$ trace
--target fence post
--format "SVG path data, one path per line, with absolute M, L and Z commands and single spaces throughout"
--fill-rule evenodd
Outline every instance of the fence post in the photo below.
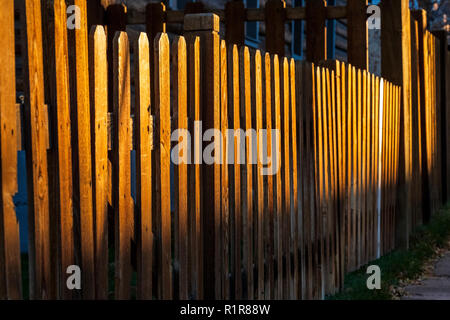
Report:
M 106 13 L 101 0 L 91 0 L 87 2 L 88 20 L 88 25 L 89 31 L 93 25 L 103 25 L 105 22 L 105 15 Z
M 270 53 L 279 55 L 280 57 L 284 56 L 285 52 L 285 20 L 286 16 L 285 9 L 286 5 L 285 1 L 281 0 L 267 0 L 265 7 L 265 14 L 266 36 L 266 51 Z
M 201 89 L 202 87 L 200 109 L 202 124 L 204 132 L 209 129 L 215 129 L 220 130 L 220 72 L 219 21 L 219 17 L 214 14 L 190 14 L 185 16 L 184 23 L 184 29 L 188 36 L 199 36 L 201 45 L 201 59 L 203 67 Z M 218 240 L 220 226 L 221 194 L 220 176 L 221 174 L 220 165 L 216 162 L 210 165 L 204 163 L 202 166 L 202 184 L 201 188 L 202 196 L 202 205 L 208 213 L 203 215 L 202 219 L 204 228 L 203 229 L 204 252 L 203 269 L 206 271 L 204 275 L 204 298 L 208 299 L 221 297 L 220 256 L 220 244 Z M 216 161 L 220 157 L 220 152 L 215 152 L 214 157 Z M 214 141 L 219 141 L 215 137 Z M 215 144 L 215 148 L 219 147 Z
M 186 4 L 184 14 L 190 14 L 201 13 L 205 12 L 204 4 L 201 2 L 189 2 L 187 3 Z
M 400 125 L 399 164 L 395 219 L 395 245 L 402 248 L 408 248 L 409 244 L 409 228 L 411 220 L 412 185 L 410 181 L 412 173 L 411 106 L 411 40 L 409 0 L 382 0 L 381 5 L 382 12 L 381 17 L 382 26 L 381 33 L 382 69 L 382 76 L 396 85 L 402 86 L 402 101 L 400 113 Z
M 436 37 L 439 50 L 436 54 L 437 58 L 437 66 L 436 70 L 439 75 L 439 80 L 440 84 L 437 85 L 439 97 L 437 97 L 437 101 L 441 104 L 437 106 L 438 131 L 437 137 L 440 139 L 438 148 L 441 162 L 441 197 L 442 204 L 446 203 L 448 199 L 448 184 L 447 177 L 449 168 L 447 164 L 447 141 L 448 137 L 446 133 L 447 121 L 447 114 L 446 93 L 446 81 L 448 81 L 445 76 L 446 66 L 446 61 L 448 48 L 447 41 L 447 31 L 441 30 L 439 31 L 434 31 L 433 33 Z
M 306 0 L 306 40 L 307 52 L 306 57 L 309 62 L 317 63 L 327 58 L 327 45 L 326 41 L 327 37 L 326 20 L 326 13 L 325 9 L 326 3 L 324 0 Z
M 347 0 L 347 18 L 348 24 L 347 28 L 348 36 L 348 62 L 354 66 L 361 69 L 368 70 L 368 40 L 367 17 L 366 13 L 367 5 L 367 0 Z
M 422 129 L 421 134 L 419 138 L 419 142 L 421 146 L 421 161 L 422 167 L 421 178 L 422 210 L 421 215 L 424 222 L 428 221 L 430 214 L 429 182 L 427 164 L 427 146 L 426 123 L 426 116 L 427 96 L 429 93 L 429 89 L 425 80 L 425 76 L 427 68 L 425 61 L 427 60 L 425 50 L 426 40 L 427 15 L 425 10 L 419 10 L 411 12 L 418 23 L 418 44 L 417 42 L 418 50 L 418 80 L 419 84 L 418 93 L 420 97 L 419 104 L 420 102 L 420 113 L 419 122 Z
M 225 11 L 225 25 L 226 23 L 225 39 L 227 44 L 235 44 L 240 47 L 244 45 L 245 41 L 245 9 L 244 4 L 242 0 L 234 0 L 226 2 Z
M 157 34 L 161 32 L 166 32 L 166 25 L 165 21 L 166 7 L 161 1 L 160 3 L 149 3 L 146 7 L 146 30 L 149 42 L 150 60 L 150 79 L 154 80 L 154 40 Z M 154 105 L 155 101 L 155 93 L 154 81 L 150 81 L 150 85 L 151 105 Z
M 111 88 L 113 83 L 113 42 L 116 32 L 126 31 L 126 23 L 127 19 L 126 15 L 127 9 L 124 4 L 112 4 L 107 7 L 105 15 L 106 27 L 108 46 L 107 57 L 108 55 L 108 82 Z M 113 104 L 113 90 L 109 89 L 108 92 L 108 110 L 112 112 Z

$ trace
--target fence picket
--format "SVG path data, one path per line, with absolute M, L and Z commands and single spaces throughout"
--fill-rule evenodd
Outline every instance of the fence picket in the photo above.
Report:
M 254 156 L 254 152 L 252 147 L 253 139 L 252 133 L 248 137 L 246 133 L 245 138 L 245 154 L 246 152 L 245 161 L 246 159 L 245 168 L 243 171 L 246 178 L 244 182 L 245 197 L 244 198 L 245 218 L 243 221 L 244 233 L 244 237 L 243 241 L 244 245 L 244 270 L 247 280 L 246 286 L 248 299 L 253 299 L 254 294 L 253 279 L 253 194 L 252 161 Z M 240 96 L 242 97 L 241 102 L 241 109 L 245 115 L 243 117 L 245 125 L 245 130 L 251 130 L 252 128 L 251 96 L 250 59 L 250 54 L 247 46 L 240 49 L 240 75 L 241 91 Z
M 242 178 L 241 165 L 241 146 L 243 142 L 241 136 L 235 134 L 233 141 L 234 143 L 234 162 L 232 180 L 230 178 L 230 186 L 233 185 L 234 192 L 233 195 L 234 204 L 233 211 L 233 218 L 234 222 L 233 231 L 234 235 L 233 240 L 234 262 L 233 270 L 234 276 L 235 299 L 243 299 L 242 284 L 242 257 L 240 248 L 240 244 L 242 240 L 242 212 L 241 207 L 242 195 L 241 176 Z M 230 103 L 232 100 L 232 107 L 230 107 L 230 123 L 235 131 L 241 128 L 241 103 L 240 99 L 241 95 L 240 90 L 240 57 L 237 46 L 233 44 L 231 51 L 230 58 L 232 63 L 229 64 L 231 80 L 230 91 Z
M 282 182 L 281 173 L 278 171 L 275 178 L 276 192 L 276 204 L 274 224 L 275 243 L 274 254 L 276 261 L 276 268 L 274 272 L 276 276 L 276 282 L 275 299 L 282 299 L 283 295 L 282 260 L 282 228 L 281 230 L 282 222 Z M 280 65 L 278 55 L 273 55 L 273 70 L 271 75 L 273 79 L 273 100 L 274 112 L 272 117 L 275 124 L 276 136 L 272 149 L 275 154 L 276 164 L 281 167 L 282 163 L 281 154 L 281 112 L 280 89 Z
M 283 277 L 284 281 L 283 288 L 283 299 L 287 299 L 291 298 L 291 239 L 291 192 L 290 147 L 290 91 L 289 70 L 289 66 L 287 58 L 284 58 L 282 62 L 282 99 L 281 116 L 282 138 L 281 150 L 283 167 L 282 169 L 283 191 L 282 229 L 283 245 L 284 266 L 283 271 Z
M 115 297 L 118 299 L 130 299 L 131 263 L 130 241 L 131 239 L 131 222 L 134 214 L 131 207 L 131 190 L 130 131 L 130 93 L 130 68 L 129 45 L 127 34 L 123 32 L 117 32 L 114 38 L 114 89 L 113 126 L 114 130 L 113 137 L 113 195 L 115 222 Z
M 257 150 L 256 154 L 257 164 L 256 172 L 255 172 L 257 184 L 256 203 L 257 201 L 257 233 L 256 237 L 257 265 L 257 273 L 258 277 L 257 282 L 257 293 L 256 297 L 262 301 L 264 298 L 264 219 L 264 203 L 263 164 L 264 150 L 262 137 L 263 121 L 263 116 L 262 112 L 263 106 L 262 75 L 261 52 L 257 50 L 253 57 L 254 61 L 254 77 L 255 85 L 254 89 L 255 95 L 256 128 Z
M 92 186 L 92 173 L 90 112 L 89 81 L 88 46 L 87 13 L 86 0 L 74 0 L 74 4 L 80 9 L 80 28 L 69 32 L 70 41 L 71 65 L 71 75 L 74 82 L 71 86 L 72 90 L 72 115 L 77 121 L 73 125 L 72 131 L 74 136 L 73 140 L 73 147 L 75 154 L 73 164 L 73 172 L 79 173 L 74 176 L 74 208 L 76 229 L 80 228 L 80 232 L 79 239 L 75 240 L 80 243 L 81 249 L 81 267 L 83 271 L 82 284 L 83 290 L 82 295 L 83 299 L 94 299 L 95 295 L 95 268 L 94 245 L 94 228 Z
M 0 168 L 1 185 L 0 187 L 2 199 L 0 209 L 0 299 L 21 299 L 22 295 L 21 284 L 21 271 L 20 248 L 19 227 L 14 208 L 13 197 L 18 190 L 17 177 L 17 142 L 16 137 L 21 128 L 16 126 L 15 88 L 14 33 L 14 4 L 11 0 L 10 2 L 5 3 L 0 14 L 0 23 L 2 26 L 3 34 L 0 40 L 0 44 L 2 49 L 0 55 L 0 121 L 1 125 L 0 138 L 1 157 Z
M 176 202 L 174 213 L 174 229 L 175 255 L 174 259 L 178 261 L 179 299 L 184 300 L 188 299 L 187 247 L 188 243 L 187 236 L 187 207 L 188 209 L 187 188 L 188 184 L 187 175 L 188 142 L 185 133 L 188 128 L 187 119 L 187 89 L 186 85 L 187 79 L 186 58 L 186 43 L 184 37 L 177 37 L 172 46 L 172 68 L 174 97 L 173 102 L 173 117 L 176 122 L 174 130 L 178 130 L 178 159 L 179 163 L 176 166 L 175 180 L 176 190 L 174 190 Z M 183 138 L 180 142 L 180 136 Z
M 157 130 L 157 137 L 155 147 L 155 168 L 158 173 L 156 177 L 157 189 L 156 204 L 156 214 L 159 215 L 157 230 L 157 237 L 159 241 L 159 262 L 161 266 L 159 272 L 159 294 L 162 299 L 172 299 L 172 266 L 171 233 L 170 181 L 170 134 L 171 130 L 170 117 L 170 52 L 168 34 L 162 33 L 155 38 L 155 99 L 155 118 Z
M 222 248 L 223 252 L 222 291 L 222 297 L 228 299 L 230 291 L 229 274 L 229 259 L 230 219 L 229 196 L 229 188 L 228 157 L 229 149 L 227 132 L 228 128 L 228 80 L 227 76 L 228 72 L 227 59 L 227 49 L 225 41 L 222 39 L 220 46 L 220 51 L 221 91 L 221 121 L 222 143 L 222 169 L 221 178 L 222 206 L 221 210 L 222 216 Z
M 96 288 L 95 293 L 97 299 L 108 299 L 108 293 L 108 198 L 107 200 L 109 174 L 108 173 L 108 129 L 107 124 L 108 102 L 108 67 L 105 58 L 107 51 L 107 40 L 105 32 L 102 26 L 94 26 L 90 33 L 90 45 L 92 49 L 90 56 L 90 63 L 91 109 L 92 119 L 91 126 L 93 141 L 92 149 L 93 159 L 93 175 L 95 178 L 93 182 L 93 191 L 95 222 L 95 276 Z M 70 123 L 68 118 L 66 121 Z
M 274 204 L 274 183 L 272 172 L 267 175 L 267 208 L 265 221 L 266 221 L 265 239 L 266 241 L 266 253 L 265 251 L 266 258 L 268 279 L 267 282 L 265 299 L 272 299 L 274 296 L 275 283 L 274 274 Z M 272 58 L 269 53 L 266 53 L 264 57 L 265 103 L 265 125 L 267 132 L 267 155 L 271 160 L 270 165 L 275 165 L 273 160 L 274 148 L 272 144 L 273 139 L 272 134 L 273 120 L 273 105 L 274 107 L 272 91 L 273 82 L 271 65 L 272 67 Z
M 189 241 L 191 249 L 188 256 L 191 272 L 190 295 L 198 299 L 203 298 L 203 246 L 201 234 L 203 230 L 201 227 L 201 188 L 199 159 L 200 155 L 199 145 L 198 141 L 194 141 L 194 152 L 191 156 L 191 160 L 193 164 L 188 167 L 188 180 L 193 186 L 189 191 L 189 237 Z M 192 37 L 188 39 L 188 90 L 189 107 L 188 105 L 188 128 L 190 133 L 194 132 L 194 140 L 199 135 L 198 128 L 194 122 L 201 120 L 200 109 L 200 41 L 199 37 Z
M 153 128 L 154 128 L 151 116 L 152 107 L 150 96 L 150 85 L 153 81 L 150 77 L 150 45 L 146 34 L 141 33 L 134 44 L 134 50 L 136 57 L 134 76 L 136 94 L 135 95 L 136 102 L 134 111 L 136 124 L 136 170 L 137 174 L 136 181 L 138 187 L 136 195 L 136 202 L 138 210 L 137 218 L 140 226 L 138 233 L 137 270 L 137 297 L 140 299 L 152 299 L 153 236 L 152 229 L 153 225 L 152 216 L 153 212 L 152 207 L 152 168 Z
M 294 59 L 290 59 L 289 64 L 290 86 L 291 95 L 290 103 L 291 127 L 290 144 L 292 148 L 292 157 L 291 161 L 292 173 L 292 196 L 293 234 L 292 247 L 294 263 L 293 264 L 293 292 L 292 299 L 300 299 L 302 292 L 302 281 L 301 276 L 303 269 L 300 264 L 302 260 L 299 260 L 299 251 L 302 250 L 300 237 L 302 232 L 300 227 L 299 210 L 299 178 L 298 171 L 300 167 L 298 152 L 298 134 L 297 123 L 298 119 L 297 110 L 297 92 L 296 85 L 297 81 L 296 70 L 296 63 Z
M 29 237 L 30 241 L 29 263 L 30 267 L 30 299 L 49 299 L 53 288 L 49 287 L 51 283 L 50 264 L 50 226 L 48 189 L 47 156 L 45 121 L 47 116 L 44 112 L 44 97 L 43 52 L 41 26 L 41 3 L 31 0 L 27 0 L 24 7 L 25 21 L 26 25 L 24 27 L 26 34 L 24 38 L 25 55 L 27 58 L 24 62 L 25 95 L 29 98 L 25 106 L 25 148 L 27 155 L 27 182 L 29 198 L 29 229 L 31 233 Z

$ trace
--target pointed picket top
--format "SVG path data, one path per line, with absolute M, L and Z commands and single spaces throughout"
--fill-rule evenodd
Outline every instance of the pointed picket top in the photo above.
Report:
M 96 40 L 96 41 L 100 41 L 97 43 L 102 43 L 103 41 L 101 40 L 106 40 L 106 35 L 104 27 L 100 25 L 96 25 L 92 27 L 90 31 L 90 37 Z M 64 0 L 61 1 L 64 2 Z

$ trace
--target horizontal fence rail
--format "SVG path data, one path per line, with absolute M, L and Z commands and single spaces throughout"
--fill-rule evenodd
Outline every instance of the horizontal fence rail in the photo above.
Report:
M 0 52 L 0 120 L 1 120 L 0 299 L 322 299 L 342 288 L 345 275 L 396 248 L 399 206 L 397 198 L 405 133 L 404 87 L 342 61 L 304 62 L 223 41 L 219 35 L 219 17 L 213 14 L 190 14 L 184 17 L 184 36 L 170 36 L 166 33 L 140 33 L 137 38 L 114 28 L 114 35 L 100 24 L 88 30 L 86 1 L 77 0 L 82 16 L 80 29 L 68 30 L 65 0 L 53 0 L 53 7 L 45 9 L 43 18 L 39 1 L 25 0 L 23 58 L 25 59 L 25 106 L 15 105 L 14 8 L 12 3 L 0 13 L 0 23 L 4 26 L 3 50 Z M 442 170 L 447 152 L 442 149 L 446 124 L 438 117 L 444 115 L 442 85 L 449 85 L 449 52 L 441 50 L 435 37 L 412 19 L 413 123 L 419 125 L 406 135 L 417 150 L 413 152 L 418 164 L 410 178 L 415 193 L 411 228 L 423 224 L 424 210 L 416 206 L 429 205 L 433 213 L 443 201 Z M 28 284 L 22 292 L 22 271 L 18 223 L 12 196 L 17 192 L 17 151 L 22 149 L 22 138 L 27 160 L 29 220 Z M 80 266 L 81 290 L 72 290 L 76 280 L 69 278 Z M 41 28 L 47 9 L 52 13 L 50 22 Z M 55 53 L 45 62 L 43 51 Z

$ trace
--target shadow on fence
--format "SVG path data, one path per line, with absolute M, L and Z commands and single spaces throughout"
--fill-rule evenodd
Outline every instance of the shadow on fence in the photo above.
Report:
M 25 1 L 24 47 L 25 73 L 25 103 L 22 111 L 16 107 L 13 4 L 6 4 L 0 18 L 6 34 L 0 40 L 1 157 L 2 197 L 0 216 L 0 298 L 21 299 L 19 228 L 11 197 L 17 192 L 17 152 L 25 141 L 28 179 L 30 295 L 31 299 L 106 299 L 111 296 L 109 253 L 114 253 L 114 297 L 118 299 L 207 299 L 319 299 L 340 289 L 345 274 L 394 249 L 396 238 L 400 170 L 405 170 L 401 154 L 407 138 L 414 149 L 410 174 L 404 178 L 413 189 L 410 229 L 426 220 L 424 198 L 432 213 L 443 200 L 440 164 L 445 163 L 439 136 L 439 124 L 442 65 L 435 54 L 445 55 L 448 80 L 448 52 L 437 50 L 435 37 L 415 24 L 416 39 L 413 56 L 413 132 L 404 133 L 403 87 L 339 61 L 303 62 L 226 43 L 219 36 L 219 17 L 213 14 L 185 15 L 184 34 L 170 41 L 167 33 L 158 33 L 153 43 L 144 32 L 130 43 L 126 32 L 115 32 L 110 55 L 104 26 L 93 26 L 88 36 L 85 1 L 81 1 L 81 29 L 67 32 L 65 1 L 54 1 L 54 20 L 42 35 L 40 2 Z M 68 266 L 76 264 L 81 267 L 82 291 L 74 293 L 66 286 Z M 225 130 L 268 131 L 267 139 L 253 139 L 251 134 L 227 140 Z M 261 174 L 268 158 L 280 165 L 273 175 Z M 186 129 L 194 139 L 173 139 L 173 130 Z M 176 146 L 179 155 L 191 163 L 170 164 Z M 204 137 L 208 129 L 216 129 L 223 134 Z M 136 173 L 131 171 L 131 155 L 135 155 Z M 131 183 L 136 180 L 136 197 L 131 196 Z M 44 58 L 43 52 L 55 52 Z M 185 147 L 194 146 L 189 154 Z

